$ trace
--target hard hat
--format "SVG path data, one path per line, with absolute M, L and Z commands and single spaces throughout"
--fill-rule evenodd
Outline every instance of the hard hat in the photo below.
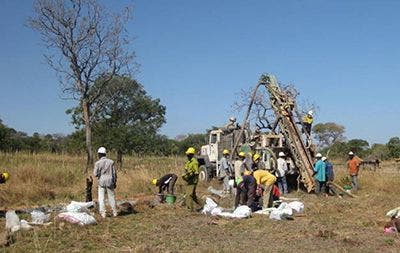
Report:
M 284 157 L 285 156 L 284 152 L 279 152 L 278 156 L 280 157 Z
M 317 153 L 315 157 L 317 158 L 321 158 L 322 157 L 321 153 Z
M 311 109 L 309 112 L 308 110 L 308 115 L 313 116 L 313 111 Z
M 153 180 L 152 178 L 151 184 L 156 185 L 158 180 L 155 178 Z
M 257 160 L 262 156 L 260 154 L 256 153 L 253 157 L 254 162 L 255 161 Z
M 351 151 L 347 154 L 349 155 L 353 155 L 355 154 Z
M 106 150 L 105 147 L 101 147 L 99 148 L 97 153 L 102 154 L 106 154 Z
M 236 118 L 235 117 L 231 117 L 228 119 L 232 122 L 235 122 L 236 120 Z
M 194 156 L 195 152 L 195 149 L 193 147 L 189 147 L 185 153 L 188 154 L 186 155 L 193 154 Z
M 324 155 L 321 159 L 322 161 L 326 161 L 327 159 Z
M 245 157 L 245 153 L 244 152 L 240 152 L 239 155 L 241 157 Z
M 229 150 L 225 149 L 223 151 L 224 156 L 225 154 L 229 154 Z
M 3 172 L 5 173 L 2 173 L 5 181 L 7 181 L 9 178 L 9 173 L 7 172 Z

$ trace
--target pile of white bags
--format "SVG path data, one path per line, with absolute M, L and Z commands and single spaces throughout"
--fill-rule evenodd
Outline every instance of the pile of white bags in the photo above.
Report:
M 240 206 L 236 208 L 233 212 L 224 212 L 224 209 L 220 207 L 210 198 L 206 198 L 206 202 L 203 208 L 202 213 L 208 215 L 224 217 L 233 218 L 247 218 L 251 216 L 251 210 L 249 207 L 245 206 Z
M 94 202 L 81 202 L 71 201 L 71 202 L 66 208 L 66 212 L 63 212 L 57 215 L 57 219 L 69 222 L 69 223 L 83 225 L 81 226 L 87 225 L 98 224 L 93 216 L 89 214 L 88 208 L 94 206 Z

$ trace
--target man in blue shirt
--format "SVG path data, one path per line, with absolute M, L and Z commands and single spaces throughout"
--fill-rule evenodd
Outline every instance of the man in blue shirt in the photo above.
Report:
M 317 161 L 316 162 L 314 166 L 314 171 L 316 186 L 315 193 L 318 195 L 322 194 L 320 193 L 325 193 L 326 179 L 326 163 L 321 160 L 322 156 L 319 152 L 316 156 Z
M 330 183 L 334 181 L 334 174 L 332 162 L 331 164 L 326 157 L 322 157 L 321 161 L 322 160 L 325 164 L 326 168 L 326 192 L 328 195 L 331 194 L 335 194 L 335 193 L 334 189 L 330 186 Z

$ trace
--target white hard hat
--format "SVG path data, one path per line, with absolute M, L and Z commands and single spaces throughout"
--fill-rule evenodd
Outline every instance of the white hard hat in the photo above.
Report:
M 327 160 L 328 159 L 324 156 L 320 159 L 323 161 Z
M 106 154 L 106 148 L 105 147 L 101 147 L 99 148 L 97 153 L 102 154 Z
M 279 157 L 285 156 L 284 152 L 279 152 L 278 156 L 279 154 Z
M 355 154 L 351 151 L 347 154 L 349 155 L 353 155 Z
M 316 156 L 316 158 L 321 158 L 322 157 L 321 153 L 317 153 Z
M 236 120 L 236 118 L 234 117 L 230 117 L 229 120 L 233 122 L 237 121 Z
M 309 112 L 308 110 L 308 115 L 313 116 L 313 111 L 311 109 Z

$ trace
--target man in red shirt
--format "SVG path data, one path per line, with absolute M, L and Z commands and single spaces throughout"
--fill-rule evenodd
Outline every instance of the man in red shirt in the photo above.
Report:
M 359 187 L 358 180 L 359 167 L 361 163 L 361 160 L 356 156 L 354 154 L 351 150 L 349 153 L 349 159 L 347 162 L 347 168 L 348 168 L 351 179 L 352 187 L 355 191 L 357 191 Z

